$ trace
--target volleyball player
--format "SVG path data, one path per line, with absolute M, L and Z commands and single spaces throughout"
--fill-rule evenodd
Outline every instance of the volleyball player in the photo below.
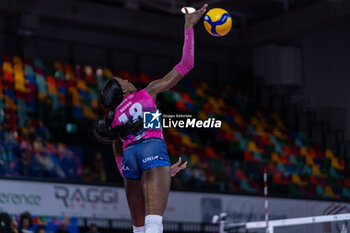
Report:
M 167 74 L 163 78 L 153 81 L 145 88 L 139 91 L 135 87 L 132 83 L 120 78 L 114 78 L 107 80 L 100 92 L 100 100 L 104 107 L 110 109 L 108 115 L 102 119 L 98 120 L 94 132 L 95 137 L 102 143 L 112 143 L 118 167 L 124 178 L 125 189 L 129 207 L 131 214 L 134 232 L 159 233 L 163 232 L 162 217 L 167 203 L 171 180 L 172 170 L 174 176 L 174 171 L 181 170 L 181 166 L 177 165 L 172 168 L 170 162 L 165 141 L 164 141 L 161 128 L 153 129 L 147 129 L 143 128 L 143 112 L 156 112 L 156 99 L 158 94 L 171 88 L 185 76 L 194 66 L 194 34 L 193 27 L 200 19 L 204 14 L 208 5 L 206 3 L 202 8 L 193 13 L 188 13 L 186 8 L 183 52 L 181 61 Z M 158 114 L 152 115 L 156 118 Z

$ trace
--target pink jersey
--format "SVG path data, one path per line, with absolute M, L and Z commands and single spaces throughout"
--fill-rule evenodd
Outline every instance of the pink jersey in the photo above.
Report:
M 135 121 L 139 118 L 143 118 L 143 112 L 148 112 L 156 111 L 156 103 L 153 97 L 149 95 L 145 89 L 141 89 L 143 90 L 126 95 L 120 105 L 116 108 L 115 113 L 114 119 L 112 123 L 112 127 L 118 126 L 123 124 L 131 120 Z M 143 139 L 152 137 L 156 137 L 163 138 L 162 129 L 142 129 L 135 134 L 130 134 L 125 137 L 121 138 L 124 145 L 124 149 L 130 144 L 142 138 Z

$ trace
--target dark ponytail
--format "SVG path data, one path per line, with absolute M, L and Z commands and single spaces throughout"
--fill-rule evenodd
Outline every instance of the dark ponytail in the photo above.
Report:
M 128 135 L 141 129 L 143 124 L 142 118 L 135 121 L 130 120 L 126 123 L 112 128 L 112 123 L 114 119 L 116 107 L 122 102 L 123 98 L 123 91 L 121 86 L 117 80 L 113 78 L 106 81 L 99 93 L 99 97 L 100 101 L 105 108 L 110 109 L 107 115 L 102 118 L 98 119 L 95 126 L 93 130 L 93 134 L 97 141 L 104 144 L 110 144 L 118 138 L 122 138 Z

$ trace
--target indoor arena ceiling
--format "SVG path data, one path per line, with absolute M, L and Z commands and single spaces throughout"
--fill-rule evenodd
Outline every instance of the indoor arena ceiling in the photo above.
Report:
M 179 10 L 183 5 L 192 6 L 197 8 L 206 3 L 210 4 L 210 8 L 220 7 L 225 9 L 230 12 L 231 16 L 236 19 L 235 21 L 239 24 L 253 23 L 271 17 L 316 3 L 322 1 L 342 1 L 340 0 L 205 0 L 207 1 L 201 0 L 79 0 L 84 1 L 95 2 L 101 4 L 106 4 L 113 5 L 117 7 L 123 6 L 128 8 L 144 10 L 152 12 L 171 14 L 176 15 L 180 14 Z

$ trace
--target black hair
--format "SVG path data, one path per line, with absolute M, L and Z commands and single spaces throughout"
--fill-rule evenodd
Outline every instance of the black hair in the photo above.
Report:
M 122 88 L 120 84 L 116 79 L 112 78 L 109 78 L 104 84 L 99 93 L 100 100 L 103 106 L 108 109 L 114 108 L 118 106 L 121 102 L 123 99 L 123 92 Z
M 123 99 L 123 91 L 121 86 L 117 80 L 112 78 L 105 82 L 99 93 L 99 99 L 101 103 L 105 108 L 110 109 L 107 115 L 102 118 L 98 119 L 92 132 L 97 141 L 104 144 L 109 144 L 113 143 L 116 139 L 124 137 L 133 132 L 136 132 L 141 129 L 142 125 L 142 118 L 137 119 L 136 121 L 130 120 L 126 123 L 115 127 L 110 126 L 114 120 L 115 110 L 122 101 Z
M 9 214 L 7 213 L 4 212 L 0 213 L 0 232 L 9 232 L 10 228 L 11 218 Z
M 30 213 L 26 211 L 27 212 L 25 212 L 20 215 L 20 220 L 21 226 L 22 228 L 22 223 L 23 219 L 28 219 L 29 221 L 29 227 L 32 227 L 33 225 L 32 218 Z

